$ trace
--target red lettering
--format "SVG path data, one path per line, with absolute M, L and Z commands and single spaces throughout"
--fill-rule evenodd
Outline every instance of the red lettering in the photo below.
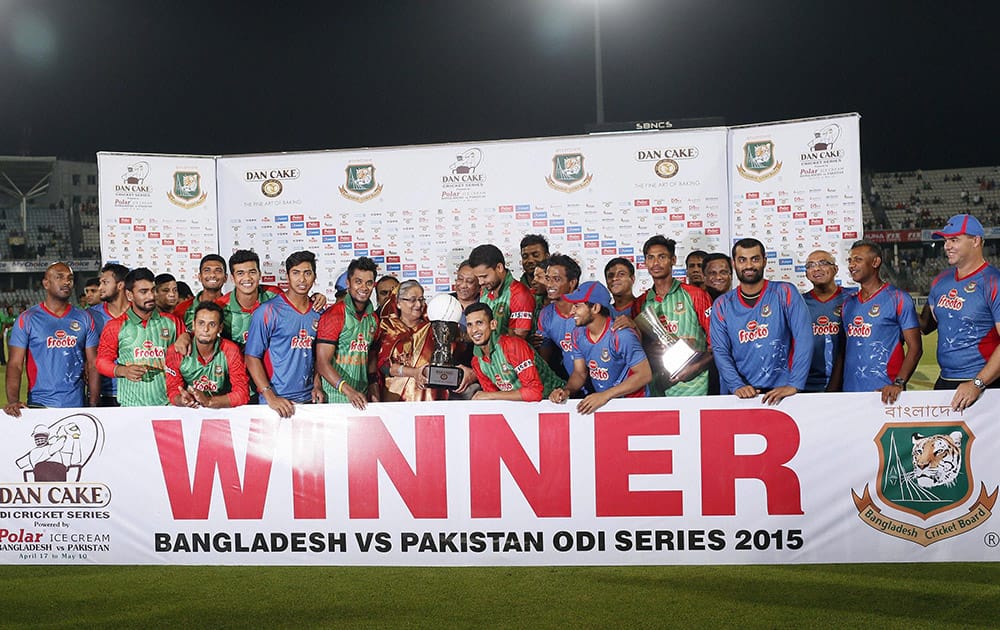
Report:
M 253 418 L 250 425 L 244 473 L 244 483 L 240 482 L 229 421 L 222 419 L 203 420 L 196 458 L 193 485 L 189 474 L 181 420 L 152 420 L 152 426 L 170 505 L 175 519 L 208 519 L 215 472 L 217 468 L 228 518 L 233 519 L 261 519 L 265 502 L 274 452 L 278 421 Z
M 672 450 L 631 451 L 628 447 L 628 438 L 633 435 L 679 435 L 679 411 L 651 411 L 645 410 L 631 412 L 597 412 L 594 419 L 595 443 L 595 475 L 596 511 L 598 517 L 635 516 L 679 516 L 683 514 L 682 492 L 678 490 L 650 491 L 630 491 L 629 476 L 633 474 L 673 474 Z
M 502 516 L 501 477 L 500 461 L 502 461 L 537 517 L 568 517 L 572 516 L 571 497 L 571 478 L 569 436 L 569 415 L 564 413 L 544 413 L 538 415 L 539 464 L 536 468 L 504 417 L 499 414 L 469 415 L 471 517 L 476 518 L 498 518 Z
M 380 464 L 414 518 L 448 518 L 444 420 L 444 416 L 416 416 L 414 420 L 415 428 L 415 470 L 411 468 L 381 419 L 377 417 L 350 417 L 348 425 L 348 481 L 350 518 L 379 518 L 379 504 L 378 468 Z
M 325 484 L 325 460 L 324 453 L 325 429 L 322 421 L 308 421 L 293 418 L 291 422 L 292 432 L 292 480 L 294 519 L 321 519 L 326 517 Z
M 800 434 L 794 419 L 782 412 L 764 409 L 752 410 L 704 410 L 701 415 L 702 513 L 707 516 L 728 516 L 736 514 L 736 479 L 758 479 L 763 482 L 766 493 L 768 515 L 802 515 L 800 482 L 796 473 L 786 465 L 796 454 L 800 441 Z M 761 435 L 766 441 L 766 449 L 758 454 L 738 456 L 735 452 L 735 436 L 739 434 Z

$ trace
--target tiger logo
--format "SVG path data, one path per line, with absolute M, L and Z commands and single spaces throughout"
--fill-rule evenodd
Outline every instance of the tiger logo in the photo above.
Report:
M 912 453 L 913 469 L 909 474 L 911 480 L 916 482 L 920 487 L 927 488 L 955 485 L 956 481 L 961 470 L 961 450 L 962 432 L 954 431 L 947 435 L 939 434 L 926 437 L 918 433 L 912 433 Z

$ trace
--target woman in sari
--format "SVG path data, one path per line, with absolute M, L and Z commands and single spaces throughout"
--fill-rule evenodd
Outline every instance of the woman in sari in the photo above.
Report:
M 430 324 L 426 316 L 426 304 L 423 287 L 416 280 L 408 280 L 400 284 L 396 293 L 383 308 L 384 315 L 380 320 L 374 343 L 376 352 L 376 369 L 381 380 L 380 400 L 384 402 L 405 401 L 424 401 L 444 399 L 443 391 L 426 387 L 427 377 L 425 367 L 429 364 L 434 348 L 434 343 Z

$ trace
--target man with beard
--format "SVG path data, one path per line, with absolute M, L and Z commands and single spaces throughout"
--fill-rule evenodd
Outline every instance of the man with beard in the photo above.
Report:
M 123 315 L 130 305 L 125 293 L 125 278 L 129 272 L 128 268 L 122 265 L 113 263 L 107 263 L 102 267 L 99 278 L 99 296 L 102 303 L 88 309 L 94 320 L 99 336 L 108 322 Z M 100 375 L 100 406 L 109 407 L 118 406 L 117 397 L 117 379 Z
M 677 335 L 700 355 L 676 374 L 669 374 L 662 365 L 663 348 L 653 339 L 643 338 L 643 346 L 653 368 L 654 380 L 650 387 L 650 396 L 683 396 L 706 395 L 708 391 L 708 367 L 712 362 L 712 353 L 709 341 L 709 314 L 711 307 L 710 299 L 705 291 L 693 285 L 681 283 L 673 278 L 673 268 L 676 263 L 675 242 L 662 235 L 655 235 L 646 241 L 643 247 L 646 268 L 653 281 L 653 286 L 637 299 L 634 311 L 637 317 L 644 310 L 651 310 L 667 331 Z
M 823 250 L 817 250 L 808 255 L 805 265 L 807 279 L 812 283 L 814 289 L 802 294 L 810 315 L 813 343 L 812 360 L 805 390 L 809 392 L 836 392 L 842 389 L 844 331 L 842 321 L 842 306 L 846 300 L 858 291 L 853 288 L 843 288 L 836 284 L 837 265 L 832 254 Z
M 4 409 L 9 416 L 20 417 L 22 407 L 54 407 L 63 408 L 84 406 L 84 374 L 89 378 L 89 406 L 97 406 L 99 395 L 99 379 L 95 366 L 96 350 L 99 338 L 92 316 L 87 312 L 72 304 L 74 281 L 73 271 L 65 263 L 59 262 L 47 267 L 42 284 L 46 294 L 44 300 L 20 314 L 14 325 L 11 337 L 9 363 L 6 374 L 6 391 L 8 403 Z M 21 401 L 21 376 L 25 370 L 28 376 L 28 390 L 27 403 Z
M 470 264 L 481 285 L 481 301 L 490 306 L 498 333 L 504 335 L 510 333 L 524 339 L 528 337 L 532 328 L 532 316 L 535 305 L 535 300 L 527 286 L 516 280 L 506 267 L 504 256 L 498 247 L 490 243 L 474 247 L 469 257 Z
M 479 302 L 467 307 L 465 313 L 469 335 L 475 346 L 472 366 L 482 390 L 473 395 L 473 400 L 504 400 L 536 402 L 543 398 L 544 387 L 535 365 L 535 351 L 524 339 L 510 335 L 493 335 L 497 328 L 497 323 L 488 304 Z
M 173 405 L 197 408 L 201 407 L 214 409 L 241 406 L 249 401 L 248 379 L 245 365 L 238 346 L 230 340 L 221 338 L 223 311 L 219 305 L 213 302 L 204 302 L 196 306 L 194 324 L 195 351 L 184 358 L 172 347 L 167 350 L 166 361 L 166 370 L 168 398 Z
M 571 350 L 574 366 L 566 386 L 553 390 L 549 397 L 552 402 L 563 403 L 583 387 L 589 376 L 594 392 L 586 396 L 577 404 L 577 412 L 584 414 L 592 413 L 612 399 L 622 397 L 643 397 L 649 394 L 646 385 L 652 380 L 652 370 L 634 329 L 612 330 L 610 316 L 611 294 L 599 282 L 589 281 L 584 283 L 574 292 L 564 297 L 573 305 L 573 314 L 576 325 L 571 337 Z
M 370 396 L 373 401 L 378 401 L 378 382 L 376 374 L 369 375 L 369 350 L 378 328 L 378 318 L 370 301 L 375 285 L 377 266 L 369 257 L 359 257 L 350 263 L 347 271 L 348 295 L 325 312 L 319 320 L 316 348 L 316 370 L 320 377 L 327 402 L 334 403 L 348 403 L 358 409 L 364 409 Z
M 932 317 L 939 328 L 937 358 L 941 372 L 934 388 L 955 390 L 951 403 L 954 410 L 961 411 L 977 401 L 985 389 L 1000 386 L 1000 319 L 1000 271 L 985 261 L 983 254 L 985 232 L 980 222 L 972 215 L 960 214 L 952 217 L 941 231 L 933 233 L 933 239 L 944 239 L 944 250 L 950 267 L 939 274 L 932 283 L 928 298 Z
M 685 259 L 686 275 L 687 283 L 704 289 L 705 280 L 702 266 L 704 258 L 708 254 L 702 250 L 694 250 L 687 255 Z
M 549 302 L 541 311 L 538 317 L 537 330 L 542 340 L 539 353 L 549 366 L 553 368 L 563 379 L 573 372 L 573 359 L 571 355 L 571 336 L 576 324 L 572 313 L 573 305 L 564 299 L 565 294 L 575 291 L 578 285 L 581 273 L 580 265 L 569 256 L 558 254 L 549 257 L 546 273 L 547 279 L 547 295 Z
M 118 379 L 117 401 L 122 406 L 160 406 L 168 404 L 164 366 L 167 348 L 178 341 L 177 351 L 184 357 L 191 347 L 183 322 L 172 314 L 159 312 L 156 306 L 154 290 L 155 275 L 148 268 L 139 268 L 127 273 L 124 283 L 125 295 L 131 305 L 122 315 L 108 322 L 102 333 L 98 350 L 97 369 L 104 376 Z
M 193 324 L 194 310 L 199 303 L 205 301 L 215 301 L 222 296 L 222 289 L 227 279 L 225 267 L 226 261 L 218 254 L 209 254 L 200 259 L 198 279 L 204 289 L 197 295 L 182 301 L 175 307 L 174 314 L 186 324 L 189 328 Z
M 764 245 L 755 238 L 742 238 L 734 244 L 732 258 L 739 283 L 738 288 L 720 297 L 713 305 L 711 319 L 711 337 L 721 380 L 721 393 L 734 393 L 739 398 L 752 398 L 763 393 L 763 404 L 773 405 L 805 388 L 812 356 L 812 342 L 808 311 L 802 298 L 795 286 L 785 282 L 764 280 L 767 257 Z
M 732 261 L 725 253 L 714 252 L 703 257 L 702 266 L 705 283 L 704 288 L 709 295 L 713 302 L 720 296 L 730 291 L 732 287 Z
M 259 306 L 252 314 L 244 352 L 246 367 L 260 397 L 260 404 L 266 404 L 283 418 L 290 418 L 295 412 L 295 405 L 322 401 L 322 392 L 314 380 L 314 343 L 320 315 L 313 310 L 309 296 L 316 279 L 314 253 L 307 251 L 299 251 L 292 254 L 284 261 L 289 289 Z
M 859 240 L 852 245 L 848 260 L 849 269 L 852 279 L 860 284 L 860 290 L 844 302 L 843 315 L 846 331 L 846 345 L 843 362 L 843 390 L 849 392 L 864 392 L 879 391 L 884 404 L 894 404 L 916 368 L 922 353 L 919 324 L 913 300 L 907 293 L 883 281 L 880 276 L 882 261 L 881 247 L 871 241 Z
M 610 307 L 612 321 L 622 315 L 632 318 L 636 313 L 632 312 L 637 299 L 633 294 L 635 276 L 635 268 L 632 262 L 622 256 L 609 260 L 604 269 L 606 285 L 612 297 L 613 301 Z
M 154 281 L 154 291 L 157 308 L 163 313 L 172 313 L 179 302 L 177 282 L 174 275 L 167 273 L 157 275 Z

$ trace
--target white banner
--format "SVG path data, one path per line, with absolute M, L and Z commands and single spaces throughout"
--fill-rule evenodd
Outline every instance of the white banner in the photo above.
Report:
M 508 266 L 520 275 L 519 241 L 525 234 L 538 233 L 548 238 L 551 251 L 570 255 L 580 263 L 584 279 L 602 279 L 605 262 L 620 255 L 642 267 L 641 245 L 652 235 L 662 233 L 677 240 L 679 264 L 674 273 L 682 277 L 684 256 L 694 249 L 713 251 L 730 249 L 726 186 L 726 130 L 721 128 L 636 134 L 623 134 L 291 154 L 222 157 L 218 161 L 221 243 L 224 256 L 236 249 L 251 248 L 261 253 L 264 282 L 282 282 L 284 259 L 293 251 L 307 249 L 319 255 L 319 283 L 332 293 L 335 280 L 354 257 L 371 256 L 383 272 L 422 282 L 430 292 L 450 291 L 456 268 L 477 244 L 494 243 L 504 251 Z M 650 282 L 647 273 L 639 273 L 636 282 L 643 290 Z
M 215 166 L 215 158 L 209 157 L 128 154 L 98 152 L 101 249 L 103 261 L 123 264 L 129 268 L 148 267 L 156 274 L 171 273 L 180 281 L 186 281 L 195 288 L 200 259 L 204 254 L 219 252 L 219 244 Z
M 14 564 L 505 565 L 710 564 L 854 562 L 997 561 L 1000 557 L 993 511 L 1000 476 L 1000 429 L 995 420 L 996 392 L 990 391 L 966 414 L 949 410 L 950 392 L 905 392 L 900 403 L 886 408 L 875 394 L 802 394 L 785 400 L 776 409 L 733 397 L 617 400 L 592 416 L 578 416 L 571 405 L 458 402 L 372 405 L 364 412 L 340 405 L 301 406 L 292 420 L 281 420 L 264 406 L 212 411 L 165 408 L 25 411 L 22 419 L 5 421 L 0 449 L 0 562 Z
M 838 282 L 853 284 L 847 269 L 846 260 L 850 245 L 863 236 L 861 196 L 859 115 L 848 115 L 733 128 L 729 130 L 730 158 L 729 173 L 733 238 L 754 237 L 762 241 L 768 249 L 767 277 L 795 283 L 803 290 L 812 288 L 805 276 L 805 261 L 810 252 L 821 249 L 834 253 L 839 263 Z

